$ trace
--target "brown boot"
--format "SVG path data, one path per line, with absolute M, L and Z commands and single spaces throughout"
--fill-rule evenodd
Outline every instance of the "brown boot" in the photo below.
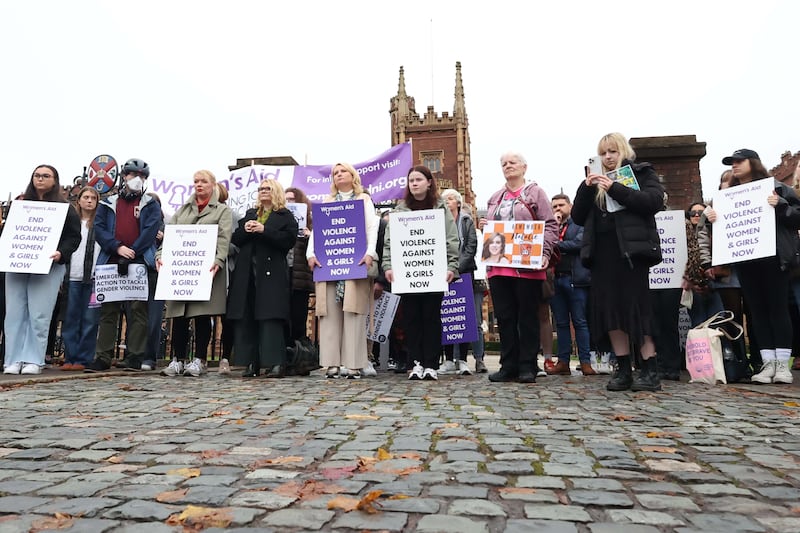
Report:
M 546 368 L 547 375 L 571 375 L 571 371 L 568 362 L 559 361 L 551 368 Z
M 580 363 L 580 371 L 581 371 L 583 375 L 597 375 L 597 372 L 592 368 L 591 363 L 587 362 L 584 362 Z

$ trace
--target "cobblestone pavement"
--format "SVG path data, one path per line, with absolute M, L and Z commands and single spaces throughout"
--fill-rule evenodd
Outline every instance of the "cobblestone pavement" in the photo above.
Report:
M 84 375 L 52 381 L 49 374 L 32 381 L 2 379 L 0 388 L 0 532 L 41 531 L 261 531 L 372 530 L 470 533 L 483 531 L 600 532 L 800 531 L 800 390 L 794 387 L 708 386 L 668 382 L 663 393 L 609 393 L 603 389 L 608 377 L 547 377 L 532 385 L 488 383 L 486 376 L 442 377 L 439 382 L 410 382 L 402 376 L 383 373 L 373 380 L 325 380 L 319 372 L 304 378 L 244 380 L 211 372 L 202 378 L 166 378 L 151 374 Z

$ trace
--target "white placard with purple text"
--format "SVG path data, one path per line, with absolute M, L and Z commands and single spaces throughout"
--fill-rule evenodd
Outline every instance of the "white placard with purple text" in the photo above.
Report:
M 656 289 L 681 288 L 687 258 L 686 221 L 684 211 L 679 210 L 656 212 L 655 219 L 658 233 L 659 233 L 662 256 L 662 262 L 650 268 L 649 273 L 649 288 Z
M 67 211 L 70 207 L 69 203 L 22 200 L 12 201 L 0 241 L 0 272 L 19 272 L 29 274 L 48 274 L 53 264 L 51 255 L 55 253 L 63 230 Z
M 444 292 L 448 290 L 447 275 L 447 261 L 444 211 L 440 209 L 392 212 L 389 217 L 391 261 L 394 278 L 392 282 L 392 289 L 395 294 L 413 293 Z
M 775 187 L 773 178 L 769 177 L 764 179 L 718 191 L 714 197 L 713 207 L 716 212 L 716 220 L 713 224 L 712 255 L 712 265 L 726 265 L 776 255 L 776 224 L 774 208 L 768 204 L 767 199 L 773 192 Z
M 209 224 L 189 224 L 185 225 L 167 224 L 164 230 L 164 237 L 161 256 L 162 265 L 159 272 L 155 295 L 155 300 L 176 301 L 206 301 L 210 300 L 214 274 L 210 272 L 215 260 L 218 231 L 218 226 Z M 225 272 L 219 271 L 214 275 L 225 275 Z

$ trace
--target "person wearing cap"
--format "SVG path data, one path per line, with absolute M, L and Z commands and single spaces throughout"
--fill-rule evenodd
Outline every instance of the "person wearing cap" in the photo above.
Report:
M 100 201 L 95 220 L 95 238 L 101 249 L 96 265 L 117 264 L 120 275 L 127 275 L 129 264 L 146 264 L 148 273 L 148 282 L 151 287 L 156 282 L 155 267 L 156 241 L 161 222 L 161 211 L 159 203 L 145 192 L 145 184 L 150 172 L 148 164 L 140 159 L 130 159 L 123 165 L 121 173 L 121 185 L 117 193 Z M 122 362 L 122 368 L 129 370 L 140 370 L 145 355 L 147 339 L 148 301 L 127 301 L 129 309 L 126 331 L 127 356 Z M 94 361 L 86 368 L 84 372 L 97 372 L 110 369 L 114 354 L 121 302 L 106 302 L 101 305 L 99 328 Z
M 776 227 L 776 255 L 737 263 L 735 267 L 738 274 L 744 299 L 750 310 L 754 328 L 763 362 L 760 371 L 751 377 L 752 383 L 792 383 L 793 377 L 788 366 L 792 350 L 792 328 L 788 310 L 789 301 L 787 296 L 790 287 L 789 270 L 797 266 L 800 241 L 798 234 L 800 227 L 800 199 L 791 188 L 772 178 L 775 187 L 767 199 L 768 205 L 775 209 Z M 755 151 L 748 149 L 741 149 L 722 159 L 722 164 L 732 166 L 731 187 L 769 178 L 769 174 Z M 712 223 L 718 218 L 713 209 L 708 209 L 706 215 Z M 724 234 L 717 234 L 716 239 L 725 238 Z

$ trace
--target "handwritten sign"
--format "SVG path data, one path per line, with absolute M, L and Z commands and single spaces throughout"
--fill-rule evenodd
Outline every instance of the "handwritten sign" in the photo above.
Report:
M 95 297 L 98 304 L 121 301 L 148 301 L 148 278 L 146 264 L 130 264 L 127 276 L 119 276 L 117 264 L 109 264 L 105 265 L 97 265 L 95 269 Z
M 444 211 L 439 209 L 402 212 L 394 212 L 389 215 L 389 227 L 391 239 L 391 260 L 394 279 L 392 286 L 393 291 L 398 294 L 409 293 L 443 292 L 447 290 L 447 261 Z
M 0 241 L 0 271 L 39 274 L 47 274 L 54 263 L 50 256 L 56 252 L 63 229 L 67 211 L 71 207 L 67 203 L 21 200 L 12 202 Z
M 188 301 L 206 301 L 210 299 L 213 280 L 213 275 L 210 270 L 214 264 L 218 234 L 218 226 L 209 224 L 189 224 L 185 225 L 169 224 L 165 226 L 161 258 L 163 264 L 160 269 L 155 294 L 155 300 Z M 224 276 L 224 271 L 216 274 Z
M 367 266 L 358 264 L 367 252 L 367 242 L 364 209 L 364 203 L 360 200 L 347 201 L 319 204 L 313 204 L 312 209 L 314 224 L 313 234 L 314 242 L 314 252 L 318 261 L 322 266 L 313 270 L 313 278 L 315 282 L 352 279 L 362 279 L 367 277 Z
M 383 291 L 380 297 L 376 300 L 371 314 L 367 320 L 367 338 L 382 344 L 388 341 L 390 331 L 401 297 L 395 294 Z
M 486 266 L 506 266 L 514 268 L 540 269 L 543 261 L 543 254 L 545 221 L 489 221 L 484 228 L 483 243 L 481 254 L 481 263 Z
M 463 273 L 460 278 L 449 284 L 448 290 L 444 295 L 441 306 L 442 336 L 442 345 L 472 342 L 478 340 L 478 332 L 475 313 L 475 306 L 472 285 L 472 276 L 468 273 Z
M 685 216 L 682 210 L 656 212 L 655 218 L 657 229 L 659 234 L 662 254 L 662 262 L 650 268 L 649 273 L 649 288 L 656 289 L 681 288 L 682 280 L 688 255 L 686 237 Z
M 775 211 L 766 201 L 775 188 L 773 177 L 764 179 L 718 191 L 714 198 L 714 208 L 718 217 L 713 224 L 712 265 L 723 265 L 776 255 L 776 228 Z

